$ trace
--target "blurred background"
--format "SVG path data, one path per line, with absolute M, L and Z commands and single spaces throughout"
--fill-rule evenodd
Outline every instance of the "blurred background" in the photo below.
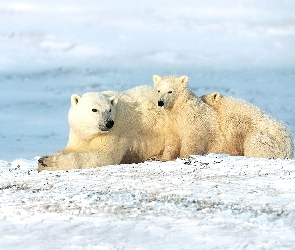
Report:
M 155 2 L 138 0 L 115 1 L 49 0 L 40 1 L 34 0 L 0 0 L 0 159 L 9 161 L 18 158 L 30 159 L 36 156 L 50 154 L 62 149 L 66 146 L 68 135 L 67 113 L 70 106 L 70 97 L 72 93 L 82 94 L 88 91 L 101 91 L 110 89 L 120 91 L 142 84 L 152 85 L 152 75 L 186 75 L 190 78 L 189 85 L 198 96 L 215 91 L 249 101 L 287 123 L 295 134 L 295 106 L 294 102 L 295 66 L 295 1 L 290 0 L 230 1 L 209 0 L 199 1 L 192 0 L 174 1 L 159 0 Z

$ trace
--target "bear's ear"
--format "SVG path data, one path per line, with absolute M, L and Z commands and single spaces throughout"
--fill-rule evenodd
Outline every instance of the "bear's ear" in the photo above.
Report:
M 77 105 L 81 98 L 79 95 L 75 94 L 74 93 L 71 97 L 71 105 L 73 106 Z
M 186 76 L 182 76 L 179 78 L 181 85 L 186 86 L 188 85 L 188 77 Z
M 157 75 L 153 75 L 153 81 L 155 85 L 161 80 L 161 77 Z
M 115 108 L 118 102 L 118 98 L 116 96 L 112 96 L 108 99 L 110 100 L 112 105 L 113 105 Z
M 213 103 L 214 102 L 218 102 L 222 97 L 222 96 L 219 92 L 215 92 L 211 94 L 212 98 Z

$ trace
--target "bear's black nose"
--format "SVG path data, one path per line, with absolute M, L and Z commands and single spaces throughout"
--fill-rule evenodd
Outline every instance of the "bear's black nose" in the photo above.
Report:
M 109 129 L 113 127 L 114 123 L 114 121 L 112 120 L 108 120 L 106 124 L 106 127 L 109 128 Z
M 162 107 L 163 105 L 164 107 L 164 102 L 162 101 L 158 101 L 158 106 Z

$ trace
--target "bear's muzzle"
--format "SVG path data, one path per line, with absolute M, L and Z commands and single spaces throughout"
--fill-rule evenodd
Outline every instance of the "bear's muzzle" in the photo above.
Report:
M 107 121 L 105 125 L 100 125 L 98 126 L 100 130 L 105 132 L 106 131 L 107 131 L 113 127 L 114 125 L 114 121 L 110 119 L 107 119 Z
M 164 101 L 160 100 L 158 102 L 158 106 L 162 107 L 163 105 L 164 107 Z

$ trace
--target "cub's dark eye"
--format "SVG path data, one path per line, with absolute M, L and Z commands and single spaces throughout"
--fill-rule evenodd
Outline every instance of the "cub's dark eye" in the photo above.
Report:
M 96 109 L 92 109 L 92 112 L 98 112 L 98 110 Z
M 160 93 L 160 90 L 156 91 L 159 93 Z
M 173 93 L 171 92 L 173 91 L 168 91 L 169 94 Z
M 113 111 L 111 110 L 110 108 L 109 112 Z

